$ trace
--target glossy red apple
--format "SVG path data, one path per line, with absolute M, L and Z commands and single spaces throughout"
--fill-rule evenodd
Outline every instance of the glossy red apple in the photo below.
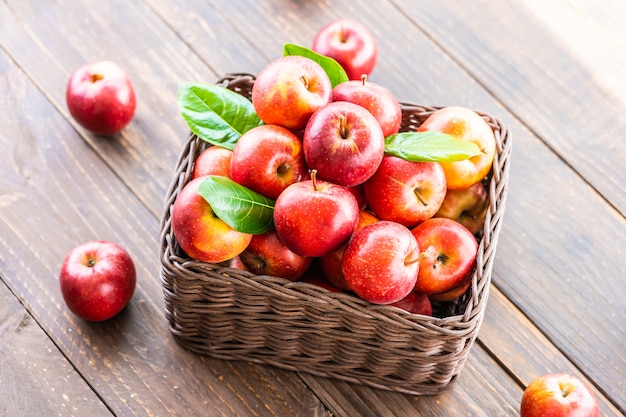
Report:
M 356 21 L 348 19 L 343 19 L 337 21 L 331 22 L 322 27 L 316 34 L 312 43 L 312 50 L 318 53 L 335 59 L 344 69 L 351 80 L 360 80 L 363 74 L 369 75 L 373 70 L 377 61 L 378 48 L 376 40 L 370 30 L 362 24 Z
M 368 81 L 366 76 L 364 75 L 361 80 L 345 82 L 336 85 L 333 90 L 333 101 L 348 101 L 366 108 L 376 119 L 382 128 L 383 136 L 386 137 L 399 131 L 402 121 L 402 112 L 400 104 L 395 96 L 386 88 L 379 84 Z
M 494 132 L 487 122 L 473 110 L 459 106 L 449 106 L 433 112 L 419 127 L 418 131 L 436 130 L 451 135 L 462 141 L 476 144 L 481 151 L 479 155 L 464 160 L 452 162 L 442 162 L 441 164 L 445 172 L 447 185 L 451 189 L 464 189 L 482 180 L 490 171 L 496 151 L 496 142 Z
M 389 304 L 397 302 L 404 298 L 413 290 L 418 276 L 420 251 L 417 241 L 408 228 L 397 223 L 388 221 L 379 221 L 366 226 L 356 233 L 350 240 L 343 256 L 343 273 L 346 281 L 351 290 L 364 300 L 377 304 Z
M 324 69 L 317 63 L 311 59 L 300 56 L 284 56 L 269 63 L 257 76 L 252 89 L 252 99 L 253 105 L 259 117 L 267 124 L 275 124 L 294 131 L 304 128 L 309 118 L 317 109 L 330 102 L 332 97 L 332 84 Z
M 134 116 L 136 105 L 136 99 L 133 85 L 124 70 L 114 63 L 109 61 L 101 61 L 96 63 L 86 64 L 76 69 L 69 79 L 66 89 L 66 104 L 73 118 L 86 129 L 98 135 L 108 135 L 118 132 L 128 125 Z
M 126 306 L 133 296 L 136 284 L 136 271 L 133 261 L 128 252 L 116 243 L 100 240 L 96 240 L 85 243 L 73 248 L 66 256 L 60 270 L 60 287 L 62 295 L 69 309 L 77 316 L 85 320 L 97 322 L 109 319 L 116 315 Z
M 233 229 L 216 215 L 207 201 L 198 193 L 198 187 L 206 177 L 199 177 L 186 184 L 178 195 L 172 207 L 171 220 L 172 231 L 181 249 L 189 256 L 197 260 L 212 263 L 219 263 L 236 257 L 247 247 L 253 235 L 240 232 Z
M 389 305 L 400 308 L 410 313 L 415 314 L 419 314 L 428 316 L 432 316 L 432 306 L 431 302 L 429 298 L 426 294 L 415 291 L 411 291 L 407 296 L 400 300 Z
M 564 373 L 552 373 L 538 377 L 527 386 L 522 396 L 520 407 L 520 417 L 600 417 L 600 408 L 596 396 L 589 386 L 578 378 Z
M 479 233 L 483 228 L 488 208 L 488 197 L 486 189 L 481 182 L 477 182 L 468 188 L 455 190 L 448 189 L 441 206 L 434 217 L 446 217 L 457 221 L 465 226 L 474 234 Z
M 371 177 L 377 169 L 384 155 L 384 137 L 380 126 L 372 114 L 362 107 L 351 102 L 333 102 L 317 110 L 311 117 L 304 132 L 303 145 L 306 163 L 309 168 L 316 170 L 320 179 L 348 187 L 353 187 L 361 184 Z
M 257 275 L 267 275 L 281 277 L 291 281 L 295 281 L 304 275 L 308 270 L 313 258 L 300 256 L 289 249 L 284 244 L 279 238 L 275 230 L 270 231 L 257 235 L 253 235 L 251 241 L 247 247 L 239 256 L 246 270 L 250 271 Z
M 332 284 L 337 287 L 345 290 L 349 289 L 349 287 L 345 280 L 342 269 L 342 265 L 343 255 L 348 244 L 344 244 L 339 248 L 324 256 L 319 259 L 319 264 L 321 271 L 326 279 Z M 357 232 L 366 226 L 375 222 L 379 221 L 379 219 L 369 211 L 361 210 L 359 213 L 359 219 L 355 228 L 353 234 Z
M 369 208 L 382 220 L 388 220 L 397 222 L 408 227 L 412 227 L 425 220 L 432 217 L 439 209 L 445 197 L 446 191 L 445 175 L 440 165 L 435 162 L 412 162 L 393 156 L 385 156 L 378 169 L 370 179 L 363 184 L 364 191 Z
M 415 290 L 429 294 L 445 293 L 459 286 L 473 270 L 475 266 L 478 244 L 473 234 L 458 222 L 445 218 L 430 218 L 421 223 L 411 230 L 416 239 L 423 254 L 420 263 L 420 272 L 415 286 Z
M 196 159 L 194 164 L 194 168 L 192 174 L 193 179 L 203 176 L 210 175 L 216 175 L 230 178 L 230 163 L 232 155 L 232 150 L 217 146 L 210 146 L 200 153 Z
M 301 140 L 293 133 L 287 129 L 276 125 L 261 125 L 249 130 L 241 136 L 235 145 L 231 159 L 230 176 L 232 180 L 265 196 L 275 200 L 283 190 L 292 184 L 308 177 L 308 169 L 305 162 L 302 144 Z
M 311 179 L 295 183 L 286 188 L 276 200 L 274 208 L 274 224 L 279 237 L 290 250 L 302 256 L 313 257 L 321 257 L 337 249 L 349 239 L 358 221 L 359 215 L 359 208 L 355 197 L 344 187 L 324 181 L 318 180 L 314 169 L 311 173 Z

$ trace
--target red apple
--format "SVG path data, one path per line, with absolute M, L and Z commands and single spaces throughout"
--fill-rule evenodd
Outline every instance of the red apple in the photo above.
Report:
M 66 89 L 66 104 L 73 118 L 86 129 L 98 135 L 108 135 L 118 132 L 128 125 L 134 116 L 136 105 L 136 101 L 134 89 L 128 76 L 118 65 L 109 61 L 101 61 L 101 62 L 86 64 L 76 69 L 69 79 Z
M 520 408 L 520 417 L 598 417 L 600 413 L 599 403 L 594 393 L 588 385 L 578 378 L 564 373 L 553 373 L 539 376 L 527 386 L 522 396 Z
M 369 208 L 382 220 L 388 220 L 397 222 L 408 227 L 412 227 L 431 217 L 437 212 L 445 197 L 446 189 L 445 175 L 439 163 L 433 162 L 412 162 L 393 156 L 385 156 L 380 166 L 373 176 L 363 184 L 364 191 Z
M 306 283 L 314 284 L 327 290 L 333 292 L 343 292 L 343 289 L 337 287 L 327 280 L 323 275 L 321 271 L 317 262 L 313 262 L 309 269 L 307 271 L 298 281 Z
M 85 243 L 73 248 L 67 255 L 60 270 L 60 288 L 65 302 L 70 310 L 77 316 L 85 320 L 97 322 L 111 318 L 120 312 L 128 303 L 132 297 L 136 286 L 136 269 L 130 256 L 122 247 L 115 243 L 101 240 L 96 240 Z
M 449 106 L 433 112 L 419 127 L 418 131 L 436 130 L 450 135 L 465 142 L 475 143 L 482 152 L 478 155 L 464 160 L 452 162 L 441 162 L 446 176 L 447 187 L 451 189 L 464 189 L 482 180 L 490 172 L 496 149 L 496 142 L 493 130 L 485 120 L 472 110 L 464 107 L 456 106 Z
M 465 226 L 474 234 L 482 231 L 484 224 L 488 208 L 488 197 L 486 189 L 481 182 L 477 182 L 468 188 L 455 190 L 448 189 L 445 197 L 441 206 L 434 217 L 446 217 L 457 221 Z
M 367 81 L 367 76 L 363 75 L 361 80 L 345 82 L 336 85 L 333 90 L 333 101 L 348 101 L 366 108 L 376 119 L 382 128 L 383 136 L 386 137 L 399 131 L 402 121 L 402 112 L 400 104 L 394 95 L 386 88 L 379 84 Z
M 210 146 L 200 153 L 196 159 L 194 164 L 194 168 L 192 174 L 193 179 L 203 176 L 210 175 L 216 175 L 230 178 L 230 165 L 232 154 L 232 150 L 217 146 Z
M 471 285 L 471 281 L 473 273 L 474 272 L 470 272 L 464 280 L 457 286 L 448 291 L 440 293 L 434 294 L 429 295 L 430 300 L 434 302 L 447 302 L 455 300 L 465 294 L 468 290 Z
M 254 235 L 247 247 L 239 256 L 246 269 L 257 275 L 267 275 L 281 277 L 291 281 L 299 279 L 308 269 L 312 262 L 312 258 L 304 257 L 297 254 L 287 248 L 279 238 L 275 230 L 271 230 L 262 234 Z
M 252 89 L 252 99 L 253 105 L 259 117 L 267 124 L 279 125 L 294 131 L 304 128 L 309 118 L 317 109 L 330 102 L 332 95 L 332 84 L 324 69 L 317 63 L 311 59 L 300 56 L 284 56 L 269 63 L 257 76 Z
M 353 235 L 348 244 L 343 257 L 342 269 L 346 281 L 351 290 L 364 300 L 378 304 L 389 304 L 397 302 L 404 298 L 413 290 L 418 276 L 420 251 L 417 241 L 408 228 L 397 223 L 388 221 L 378 221 L 365 227 Z
M 197 260 L 212 263 L 217 263 L 225 261 L 237 256 L 247 247 L 250 242 L 252 235 L 234 230 L 214 213 L 210 205 L 198 192 L 198 186 L 207 177 L 199 177 L 186 184 L 180 192 L 172 206 L 171 221 L 172 231 L 181 249 L 189 256 Z
M 318 53 L 335 59 L 344 69 L 351 80 L 360 80 L 363 74 L 369 75 L 375 67 L 378 51 L 377 43 L 372 33 L 362 24 L 356 21 L 347 19 L 343 19 L 329 23 L 321 28 L 315 35 L 312 45 L 312 50 Z
M 445 218 L 432 218 L 424 221 L 411 230 L 423 252 L 423 256 L 420 261 L 420 269 L 415 290 L 429 294 L 445 293 L 459 286 L 475 267 L 478 244 L 473 234 L 458 222 Z
M 337 287 L 345 290 L 349 289 L 344 277 L 342 269 L 342 260 L 347 244 L 344 244 L 339 248 L 324 256 L 319 259 L 319 265 L 323 274 L 330 283 Z M 369 211 L 361 210 L 359 213 L 359 219 L 355 228 L 353 234 L 357 232 L 367 225 L 379 221 L 377 217 Z
M 249 130 L 240 137 L 234 148 L 231 160 L 230 171 L 230 176 L 232 180 L 257 192 L 267 197 L 275 200 L 283 190 L 292 184 L 308 177 L 308 169 L 305 162 L 301 140 L 292 132 L 282 127 L 275 125 L 261 125 Z
M 303 143 L 305 159 L 309 168 L 317 170 L 320 179 L 348 187 L 353 187 L 362 183 L 372 176 L 378 167 L 384 155 L 384 137 L 380 126 L 372 114 L 361 106 L 348 102 L 333 102 L 317 110 L 311 117 L 304 132 Z
M 355 197 L 344 187 L 324 181 L 317 180 L 315 170 L 311 170 L 311 179 L 295 183 L 286 188 L 276 201 L 274 208 L 274 224 L 279 237 L 289 249 L 302 256 L 313 257 L 321 257 L 337 249 L 349 239 L 358 221 L 359 215 L 359 208 Z
M 432 316 L 432 305 L 430 300 L 426 294 L 415 291 L 411 291 L 407 296 L 400 300 L 389 305 L 403 309 L 410 313 L 415 314 L 420 314 L 428 316 Z

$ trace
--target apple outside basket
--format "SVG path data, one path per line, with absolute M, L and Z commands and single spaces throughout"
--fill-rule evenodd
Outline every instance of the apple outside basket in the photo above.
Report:
M 398 308 L 371 304 L 351 294 L 331 292 L 313 284 L 289 281 L 278 277 L 260 276 L 220 264 L 211 264 L 190 259 L 180 248 L 171 230 L 171 210 L 177 196 L 191 176 L 195 159 L 209 144 L 191 134 L 181 154 L 166 197 L 160 235 L 161 279 L 165 301 L 165 313 L 170 330 L 177 342 L 190 351 L 220 359 L 249 361 L 414 395 L 433 395 L 441 392 L 457 380 L 477 336 L 486 308 L 494 259 L 505 206 L 512 144 L 509 130 L 498 120 L 479 112 L 495 132 L 497 147 L 492 169 L 486 180 L 489 202 L 489 208 L 479 242 L 476 268 L 468 292 L 455 301 L 434 308 L 442 318 L 411 314 Z M 403 119 L 401 131 L 413 131 L 437 108 L 402 103 Z M 249 74 L 228 74 L 216 83 L 250 98 L 254 76 Z

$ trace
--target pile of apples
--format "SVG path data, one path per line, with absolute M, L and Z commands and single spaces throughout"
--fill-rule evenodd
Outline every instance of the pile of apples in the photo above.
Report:
M 367 79 L 375 64 L 377 51 L 373 35 L 355 21 L 339 21 L 323 27 L 316 36 L 311 51 L 301 47 L 296 54 L 287 54 L 269 63 L 256 77 L 252 90 L 252 100 L 231 96 L 213 87 L 196 90 L 194 98 L 222 94 L 217 105 L 203 115 L 184 113 L 191 129 L 201 137 L 205 132 L 192 128 L 201 117 L 251 121 L 239 137 L 208 141 L 213 143 L 196 158 L 192 178 L 179 193 L 172 209 L 172 230 L 181 249 L 191 258 L 211 263 L 226 263 L 258 274 L 317 283 L 334 291 L 350 291 L 370 303 L 394 305 L 413 313 L 431 315 L 433 301 L 443 302 L 453 300 L 466 292 L 476 265 L 477 239 L 481 232 L 488 204 L 483 182 L 492 166 L 497 141 L 491 128 L 476 112 L 457 105 L 436 110 L 410 137 L 401 135 L 402 112 L 399 102 L 388 89 Z M 435 133 L 451 136 L 459 144 L 475 143 L 478 151 L 467 157 L 419 160 L 419 155 L 391 152 L 393 140 L 408 140 Z M 265 216 L 261 226 L 250 220 L 258 212 Z M 229 207 L 217 209 L 222 204 L 227 190 Z

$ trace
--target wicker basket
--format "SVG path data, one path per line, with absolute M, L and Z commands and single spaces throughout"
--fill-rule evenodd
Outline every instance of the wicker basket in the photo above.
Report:
M 192 135 L 181 153 L 170 188 L 167 193 L 160 237 L 161 277 L 165 301 L 165 311 L 172 334 L 179 343 L 189 350 L 215 358 L 250 361 L 371 386 L 382 389 L 417 395 L 437 394 L 451 385 L 458 378 L 478 333 L 487 304 L 493 263 L 506 200 L 511 148 L 511 137 L 506 127 L 490 116 L 480 113 L 493 129 L 497 140 L 497 149 L 492 171 L 488 177 L 489 209 L 479 245 L 476 268 L 469 291 L 453 303 L 434 306 L 439 318 L 411 314 L 394 307 L 373 305 L 347 293 L 331 292 L 312 284 L 253 274 L 221 265 L 205 263 L 189 259 L 179 247 L 171 231 L 171 208 L 177 196 L 190 177 L 196 157 L 208 144 Z M 415 130 L 435 108 L 403 103 L 403 130 Z M 217 82 L 250 98 L 254 76 L 247 74 L 231 74 Z

